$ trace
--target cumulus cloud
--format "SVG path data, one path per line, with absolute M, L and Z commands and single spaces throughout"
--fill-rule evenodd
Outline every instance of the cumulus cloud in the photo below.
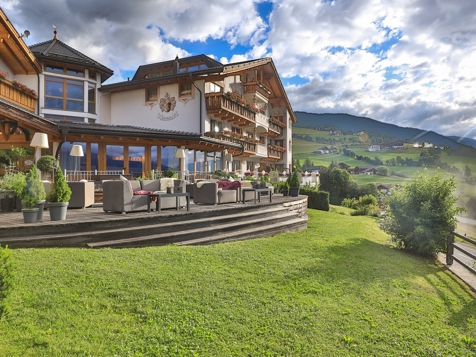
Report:
M 271 56 L 282 78 L 294 110 L 320 113 L 335 112 L 366 116 L 399 125 L 416 127 L 449 135 L 474 135 L 476 123 L 476 1 L 416 0 L 351 0 L 317 1 L 272 0 L 272 11 L 264 16 L 258 12 L 265 0 L 190 0 L 176 1 L 154 0 L 34 0 L 0 0 L 0 4 L 19 31 L 28 28 L 32 34 L 27 43 L 32 44 L 50 39 L 53 31 L 52 24 L 56 25 L 61 40 L 114 70 L 116 75 L 109 81 L 123 80 L 127 72 L 135 69 L 140 65 L 190 55 L 189 44 L 195 44 L 194 51 L 212 40 L 222 40 L 228 45 L 227 51 L 207 49 L 208 54 L 224 63 Z M 298 77 L 305 82 L 294 82 Z

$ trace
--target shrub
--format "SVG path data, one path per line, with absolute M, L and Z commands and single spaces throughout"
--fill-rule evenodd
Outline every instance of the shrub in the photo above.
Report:
M 457 223 L 455 216 L 462 212 L 465 208 L 456 206 L 457 198 L 453 194 L 456 188 L 456 183 L 454 177 L 443 179 L 438 169 L 431 177 L 426 169 L 422 173 L 418 171 L 414 174 L 411 181 L 393 190 L 388 202 L 385 216 L 381 222 L 380 227 L 391 236 L 391 240 L 396 243 L 398 248 L 413 252 L 423 256 L 435 256 L 438 252 L 445 251 L 447 246 L 447 237 L 449 233 Z
M 27 209 L 31 209 L 37 207 L 38 201 L 44 200 L 46 196 L 45 189 L 40 179 L 36 166 L 34 164 L 27 173 L 25 179 L 26 183 L 23 189 L 21 196 L 23 207 Z
M 48 202 L 54 203 L 69 202 L 72 193 L 70 188 L 66 182 L 65 178 L 61 170 L 62 169 L 56 169 L 54 177 L 54 184 L 52 189 L 48 198 Z
M 307 195 L 308 197 L 308 208 L 316 209 L 318 210 L 329 211 L 330 208 L 329 203 L 329 193 L 324 191 L 319 191 L 317 187 L 313 187 L 309 185 L 306 185 L 300 188 L 300 194 Z
M 0 318 L 7 313 L 9 308 L 6 299 L 11 291 L 12 287 L 12 271 L 13 271 L 11 259 L 12 255 L 11 251 L 6 247 L 4 248 L 0 247 Z
M 57 161 L 55 157 L 50 155 L 44 155 L 38 159 L 37 164 L 38 169 L 43 172 L 52 171 L 56 169 L 57 167 Z
M 163 171 L 162 176 L 162 177 L 171 178 L 176 178 L 178 177 L 176 173 L 170 168 L 167 168 L 167 169 Z
M 3 189 L 13 191 L 14 193 L 17 197 L 21 197 L 23 191 L 26 184 L 26 177 L 24 173 L 20 172 L 16 173 L 8 172 L 6 172 L 2 180 L 2 185 L 1 185 Z
M 354 198 L 344 198 L 341 203 L 341 206 L 353 209 L 357 209 L 358 205 L 358 200 Z

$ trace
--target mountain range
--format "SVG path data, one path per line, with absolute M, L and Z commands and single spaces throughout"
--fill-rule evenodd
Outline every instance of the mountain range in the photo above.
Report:
M 401 127 L 397 125 L 380 122 L 371 118 L 355 116 L 347 114 L 337 114 L 327 113 L 321 114 L 296 111 L 297 122 L 294 126 L 299 127 L 311 128 L 332 126 L 339 130 L 349 130 L 355 133 L 356 132 L 364 131 L 369 132 L 373 131 L 393 137 L 397 140 L 408 141 L 412 143 L 417 143 L 426 142 L 431 143 L 437 146 L 448 146 L 455 149 L 462 145 L 476 148 L 476 140 L 454 136 L 445 136 L 432 131 L 427 131 L 415 128 L 405 127 Z

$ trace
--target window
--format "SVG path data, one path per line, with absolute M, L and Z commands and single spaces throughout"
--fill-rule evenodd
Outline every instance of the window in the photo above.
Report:
M 75 76 L 84 77 L 84 72 L 82 69 L 78 69 L 68 68 L 50 65 L 47 65 L 45 70 L 49 72 L 60 73 Z
M 146 92 L 146 99 L 145 97 L 146 102 L 150 102 L 157 101 L 157 88 L 155 87 L 153 88 L 147 88 L 145 94 Z
M 180 97 L 185 96 L 191 96 L 192 94 L 192 92 L 191 83 L 185 83 L 183 84 L 179 84 L 179 95 Z
M 45 108 L 66 110 L 71 111 L 84 111 L 83 83 L 84 82 L 54 77 L 50 76 L 46 76 L 45 104 Z
M 240 128 L 232 127 L 231 130 L 232 132 L 240 134 L 242 133 L 242 129 Z
M 88 83 L 88 113 L 95 114 L 96 112 L 96 105 L 95 100 L 96 94 L 95 96 L 96 91 L 96 87 L 94 84 L 90 83 Z
M 222 92 L 222 87 L 214 83 L 209 83 L 209 93 L 217 93 Z
M 215 120 L 212 120 L 210 121 L 211 125 L 211 131 L 214 132 L 220 132 L 222 129 L 222 123 Z
M 45 114 L 45 118 L 50 120 L 57 121 L 79 122 L 84 122 L 84 118 L 82 117 L 63 116 L 47 114 Z M 90 122 L 90 119 L 87 121 Z

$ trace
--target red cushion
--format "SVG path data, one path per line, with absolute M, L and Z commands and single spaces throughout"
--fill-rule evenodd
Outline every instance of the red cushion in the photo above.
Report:
M 241 186 L 241 182 L 239 181 L 218 181 L 218 188 L 220 188 L 226 190 L 230 190 L 239 189 Z

